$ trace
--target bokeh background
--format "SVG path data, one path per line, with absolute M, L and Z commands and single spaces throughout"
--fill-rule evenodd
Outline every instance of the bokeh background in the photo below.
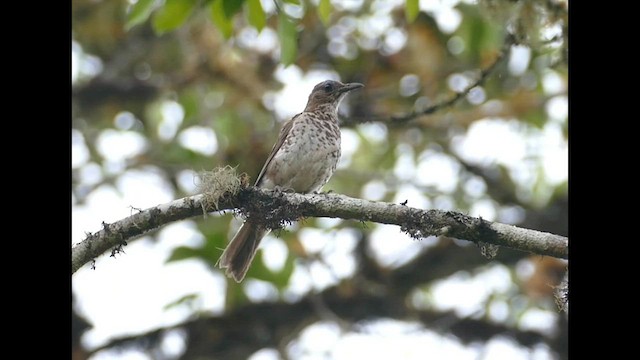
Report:
M 400 203 L 419 208 L 449 210 L 560 235 L 568 236 L 568 49 L 568 1 L 496 0 L 330 0 L 164 0 L 73 0 L 72 5 L 72 245 L 101 228 L 101 223 L 119 220 L 139 210 L 196 193 L 198 172 L 230 164 L 255 179 L 276 139 L 282 123 L 303 109 L 313 85 L 327 79 L 362 82 L 366 87 L 350 94 L 341 106 L 343 155 L 336 173 L 324 189 L 364 199 Z M 501 248 L 493 258 L 468 241 L 443 237 L 414 240 L 395 226 L 323 218 L 300 221 L 266 237 L 247 277 L 240 285 L 228 279 L 213 265 L 242 220 L 229 211 L 170 224 L 131 242 L 115 258 L 105 254 L 72 275 L 72 350 L 74 359 L 457 359 L 567 359 L 567 312 L 559 308 L 553 291 L 567 270 L 569 262 Z M 462 92 L 461 99 L 424 116 L 401 117 L 446 102 Z

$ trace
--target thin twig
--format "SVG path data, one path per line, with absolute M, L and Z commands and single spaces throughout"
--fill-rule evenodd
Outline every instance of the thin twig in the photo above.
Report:
M 462 91 L 457 93 L 448 99 L 418 111 L 415 110 L 403 115 L 391 116 L 392 117 L 384 116 L 374 115 L 361 118 L 357 117 L 345 120 L 344 123 L 351 123 L 382 122 L 391 123 L 394 125 L 400 125 L 415 119 L 421 116 L 428 115 L 454 105 L 469 94 L 472 89 L 483 84 L 490 75 L 494 72 L 497 67 L 506 57 L 512 45 L 516 44 L 516 38 L 508 32 L 501 50 L 497 57 L 491 65 L 481 71 L 477 80 Z

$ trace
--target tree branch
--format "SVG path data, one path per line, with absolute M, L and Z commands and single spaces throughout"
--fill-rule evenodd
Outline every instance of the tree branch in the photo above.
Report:
M 72 248 L 72 274 L 82 266 L 111 248 L 113 254 L 119 252 L 128 241 L 162 225 L 211 212 L 237 208 L 244 214 L 272 229 L 281 228 L 284 224 L 306 217 L 327 217 L 358 220 L 397 225 L 405 232 L 417 239 L 432 236 L 446 236 L 476 242 L 480 242 L 508 247 L 532 253 L 568 259 L 568 238 L 552 234 L 484 220 L 453 211 L 431 210 L 424 210 L 397 204 L 369 201 L 336 194 L 308 194 L 288 193 L 245 186 L 234 193 L 226 193 L 217 199 L 215 203 L 202 194 L 184 198 L 150 208 L 111 224 L 103 223 L 103 229 L 96 233 L 90 234 L 81 242 Z
M 399 126 L 422 116 L 432 114 L 445 108 L 452 107 L 469 94 L 471 90 L 483 84 L 486 80 L 506 58 L 512 45 L 516 44 L 516 39 L 512 34 L 507 33 L 502 47 L 498 55 L 491 65 L 481 70 L 477 79 L 463 90 L 451 96 L 447 99 L 438 103 L 420 110 L 414 110 L 408 113 L 391 117 L 371 114 L 364 117 L 357 117 L 353 116 L 348 119 L 341 119 L 343 124 L 348 125 L 372 122 L 381 122 L 394 125 Z

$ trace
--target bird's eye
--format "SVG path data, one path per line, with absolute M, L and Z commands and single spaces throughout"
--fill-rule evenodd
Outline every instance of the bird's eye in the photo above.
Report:
M 324 85 L 324 90 L 327 92 L 331 92 L 333 89 L 333 85 L 332 83 L 328 83 Z

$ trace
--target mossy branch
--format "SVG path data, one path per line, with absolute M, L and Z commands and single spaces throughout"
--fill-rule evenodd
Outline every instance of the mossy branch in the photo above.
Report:
M 301 194 L 262 189 L 247 185 L 246 178 L 229 176 L 230 182 L 218 181 L 216 186 L 206 188 L 203 194 L 187 197 L 146 209 L 111 224 L 103 223 L 103 229 L 90 235 L 72 248 L 72 273 L 110 249 L 113 256 L 129 241 L 163 225 L 217 211 L 238 209 L 243 215 L 258 219 L 266 226 L 273 229 L 280 228 L 284 224 L 306 217 L 329 217 L 398 225 L 402 231 L 417 239 L 429 236 L 446 236 L 474 242 L 482 246 L 488 244 L 508 247 L 532 253 L 568 259 L 568 238 L 548 233 L 485 220 L 453 211 L 425 210 L 397 204 L 364 200 L 337 194 Z M 225 176 L 236 173 L 232 169 L 227 168 Z

